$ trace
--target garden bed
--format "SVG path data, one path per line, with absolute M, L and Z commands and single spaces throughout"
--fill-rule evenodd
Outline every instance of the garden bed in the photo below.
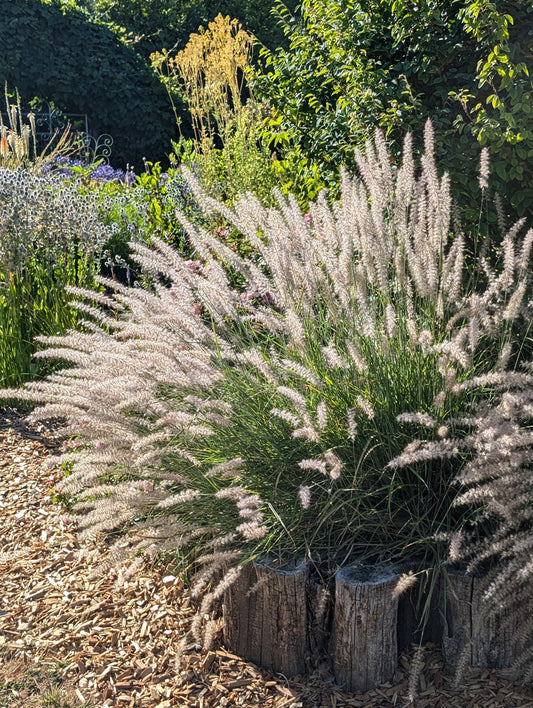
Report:
M 190 645 L 182 669 L 175 671 L 175 650 L 193 615 L 193 605 L 178 577 L 167 567 L 144 567 L 125 585 L 118 588 L 115 571 L 98 572 L 107 559 L 107 548 L 97 541 L 80 544 L 62 506 L 52 500 L 51 490 L 59 475 L 46 465 L 55 444 L 46 429 L 26 427 L 17 411 L 7 410 L 2 413 L 0 432 L 0 570 L 2 581 L 0 600 L 0 706 L 41 706 L 54 694 L 62 708 L 128 706 L 154 708 L 180 707 L 263 706 L 270 708 L 346 706 L 398 706 L 407 694 L 412 648 L 402 653 L 392 682 L 367 693 L 346 694 L 334 683 L 326 665 L 306 678 L 288 679 L 257 668 L 225 650 L 219 641 L 207 655 Z M 439 649 L 434 645 L 427 645 L 419 685 L 418 707 L 533 706 L 533 691 L 508 681 L 509 671 L 469 671 L 459 688 L 444 674 Z

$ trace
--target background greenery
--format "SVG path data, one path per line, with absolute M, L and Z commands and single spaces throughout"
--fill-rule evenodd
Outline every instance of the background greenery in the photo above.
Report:
M 59 0 L 0 0 L 0 81 L 18 89 L 23 103 L 37 97 L 71 113 L 88 114 L 90 131 L 95 137 L 104 133 L 111 134 L 114 141 L 112 157 L 115 164 L 124 166 L 129 162 L 141 170 L 143 156 L 163 159 L 168 151 L 170 141 L 177 133 L 173 112 L 166 91 L 149 65 L 130 47 L 124 44 L 109 27 L 92 19 L 72 3 Z
M 279 170 L 285 173 L 290 188 L 313 197 L 321 186 L 337 188 L 340 164 L 354 168 L 353 145 L 362 145 L 379 125 L 397 154 L 405 130 L 419 131 L 427 117 L 431 117 L 436 133 L 439 164 L 450 172 L 456 197 L 461 205 L 478 202 L 476 173 L 480 146 L 490 147 L 494 189 L 508 199 L 512 216 L 533 215 L 533 80 L 533 6 L 526 0 L 513 0 L 509 2 L 428 0 L 415 4 L 398 0 L 369 1 L 339 0 L 303 0 L 301 16 L 293 16 L 278 2 L 278 8 L 290 47 L 263 53 L 268 73 L 256 73 L 255 91 L 269 101 L 273 113 L 269 127 L 283 161 Z
M 252 33 L 263 44 L 272 49 L 288 42 L 280 26 L 272 17 L 271 12 L 274 0 L 78 0 L 78 5 L 86 8 L 94 17 L 124 28 L 128 34 L 128 40 L 134 44 L 138 51 L 146 57 L 152 52 L 165 48 L 169 50 L 174 47 L 178 50 L 184 47 L 191 33 L 196 31 L 200 25 L 205 26 L 219 14 L 239 20 L 246 31 Z M 294 11 L 297 4 L 296 0 L 287 0 L 286 6 Z
M 253 32 L 263 46 L 261 58 L 255 50 L 256 71 L 253 83 L 256 100 L 266 106 L 267 125 L 263 142 L 275 150 L 277 179 L 285 191 L 294 191 L 304 203 L 325 186 L 336 193 L 341 163 L 354 168 L 353 145 L 362 145 L 377 125 L 383 129 L 395 155 L 406 130 L 419 131 L 429 115 L 436 129 L 438 162 L 451 173 L 457 202 L 463 205 L 478 202 L 477 173 L 479 145 L 491 149 L 492 188 L 510 202 L 506 208 L 509 218 L 533 214 L 533 130 L 532 125 L 533 9 L 528 1 L 490 2 L 486 0 L 425 0 L 416 7 L 402 0 L 366 1 L 342 0 L 277 3 L 275 16 L 269 0 L 252 3 L 248 0 L 152 0 L 2 0 L 0 79 L 18 88 L 25 102 L 36 96 L 70 112 L 88 113 L 92 134 L 109 133 L 114 137 L 113 160 L 117 166 L 133 162 L 139 171 L 143 157 L 163 163 L 178 132 L 170 100 L 148 59 L 152 52 L 166 49 L 172 56 L 186 46 L 190 34 L 211 22 L 218 13 L 239 19 L 246 31 Z M 191 136 L 191 119 L 184 106 L 183 84 L 176 82 L 172 100 L 182 135 Z M 469 207 L 476 226 L 476 208 Z
M 124 167 L 128 162 L 140 170 L 143 158 L 165 162 L 170 148 L 170 141 L 178 137 L 177 119 L 182 135 L 190 135 L 190 119 L 178 92 L 173 96 L 173 105 L 149 61 L 150 53 L 164 49 L 177 51 L 185 46 L 190 34 L 205 26 L 220 13 L 240 20 L 246 30 L 254 34 L 261 43 L 274 50 L 286 38 L 271 14 L 272 0 L 256 2 L 235 0 L 186 0 L 182 2 L 174 0 L 39 0 L 1 0 L 0 40 L 3 50 L 0 60 L 0 81 L 18 89 L 23 102 L 27 104 L 37 96 L 39 104 L 49 103 L 64 112 L 88 114 L 91 135 L 111 134 L 114 141 L 112 159 L 115 165 Z M 288 6 L 295 9 L 295 0 L 289 0 Z

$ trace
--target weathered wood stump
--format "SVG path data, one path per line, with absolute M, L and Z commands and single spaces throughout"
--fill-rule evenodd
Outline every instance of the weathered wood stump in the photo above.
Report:
M 483 578 L 473 577 L 472 582 L 472 665 L 481 668 L 504 668 L 511 667 L 517 657 L 518 643 L 517 638 L 519 634 L 520 626 L 517 622 L 511 626 L 507 623 L 503 623 L 500 615 L 492 613 L 483 613 L 483 594 L 486 588 Z
M 449 672 L 455 671 L 460 661 L 466 658 L 467 662 L 471 664 L 472 605 L 472 577 L 459 570 L 449 570 L 445 581 L 445 618 L 442 642 L 442 651 L 446 667 Z M 468 651 L 468 655 L 464 657 L 464 650 Z
M 414 642 L 441 641 L 447 670 L 455 670 L 460 661 L 479 668 L 503 668 L 511 666 L 518 654 L 514 634 L 519 628 L 504 626 L 499 617 L 482 613 L 483 580 L 453 569 L 449 569 L 442 582 L 434 586 L 430 597 L 421 594 L 423 588 L 414 586 L 398 599 L 393 592 L 402 573 L 417 569 L 416 562 L 399 566 L 386 565 L 374 566 L 352 565 L 336 573 L 334 594 L 313 575 L 304 560 L 279 568 L 272 560 L 264 559 L 244 567 L 242 575 L 224 595 L 224 640 L 228 649 L 247 660 L 290 677 L 305 673 L 327 655 L 332 662 L 335 679 L 349 691 L 370 689 L 391 679 L 396 668 L 398 651 Z M 424 602 L 428 609 L 425 623 L 421 621 Z
M 393 597 L 393 591 L 399 578 L 392 566 L 381 566 L 367 567 L 358 565 L 345 568 L 337 572 L 335 590 L 335 609 L 332 642 L 332 656 L 335 679 L 349 691 L 367 690 L 391 679 L 397 666 L 397 621 L 398 599 Z
M 306 585 L 308 577 L 308 565 L 304 560 L 291 566 L 277 567 L 267 559 L 246 565 L 241 575 L 225 594 L 223 610 L 224 618 L 224 643 L 230 651 L 262 667 L 291 676 L 304 673 L 306 666 L 307 640 L 307 608 Z
M 517 657 L 516 653 L 517 647 L 516 636 L 520 627 L 504 627 L 499 616 L 492 613 L 486 616 L 483 612 L 483 593 L 485 588 L 483 579 L 457 570 L 449 570 L 446 584 L 446 629 L 443 639 L 443 652 L 448 669 L 455 669 L 459 660 L 465 660 L 469 665 L 480 668 L 506 668 L 511 666 Z

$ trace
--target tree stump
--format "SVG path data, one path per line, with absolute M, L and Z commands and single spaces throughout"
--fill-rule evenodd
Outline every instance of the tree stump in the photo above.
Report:
M 336 575 L 335 598 L 335 610 L 333 627 L 332 646 L 333 667 L 336 680 L 349 691 L 360 690 L 365 691 L 391 679 L 397 666 L 397 621 L 398 599 L 391 596 L 399 577 L 391 566 L 353 566 L 339 570 Z
M 483 614 L 483 594 L 486 587 L 482 578 L 472 577 L 472 665 L 481 668 L 509 668 L 517 658 L 516 654 L 520 627 L 520 623 L 502 623 L 501 618 L 497 613 Z
M 472 626 L 472 577 L 459 570 L 449 570 L 445 579 L 445 604 L 444 611 L 445 619 L 442 640 L 442 650 L 446 668 L 448 672 L 454 672 L 462 659 L 466 658 L 468 664 L 472 664 L 471 648 Z M 466 657 L 463 652 L 467 652 Z
M 485 588 L 483 578 L 476 577 L 457 570 L 449 570 L 448 575 L 446 593 L 446 631 L 443 637 L 443 652 L 448 669 L 456 669 L 459 659 L 464 658 L 469 665 L 479 668 L 509 668 L 516 659 L 517 642 L 516 637 L 520 627 L 503 626 L 501 619 L 497 614 L 483 614 L 483 593 Z
M 306 668 L 307 638 L 307 609 L 306 586 L 308 575 L 308 565 L 304 560 L 289 566 L 277 567 L 267 558 L 254 563 L 247 564 L 239 578 L 225 593 L 223 609 L 224 621 L 224 643 L 230 651 L 262 667 L 281 673 L 289 677 L 304 673 Z

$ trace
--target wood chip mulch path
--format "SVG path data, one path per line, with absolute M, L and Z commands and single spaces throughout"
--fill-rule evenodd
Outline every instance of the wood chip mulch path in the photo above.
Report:
M 220 643 L 207 656 L 191 645 L 183 665 L 176 669 L 175 648 L 188 627 L 194 608 L 180 579 L 168 568 L 145 566 L 121 587 L 117 587 L 115 570 L 98 574 L 108 552 L 104 544 L 96 541 L 79 543 L 65 509 L 52 497 L 61 473 L 46 464 L 56 444 L 46 428 L 26 426 L 17 410 L 0 409 L 0 706 L 21 707 L 42 705 L 28 688 L 9 680 L 15 666 L 49 671 L 58 681 L 70 686 L 73 702 L 68 706 L 140 708 L 259 706 L 267 708 L 333 708 L 369 706 L 406 706 L 411 652 L 403 653 L 393 682 L 365 694 L 344 694 L 326 670 L 295 681 L 261 670 L 226 651 Z M 428 646 L 420 679 L 415 708 L 466 708 L 533 707 L 533 690 L 508 681 L 503 672 L 471 671 L 458 688 L 443 672 L 438 648 Z M 33 693 L 40 692 L 37 680 Z

